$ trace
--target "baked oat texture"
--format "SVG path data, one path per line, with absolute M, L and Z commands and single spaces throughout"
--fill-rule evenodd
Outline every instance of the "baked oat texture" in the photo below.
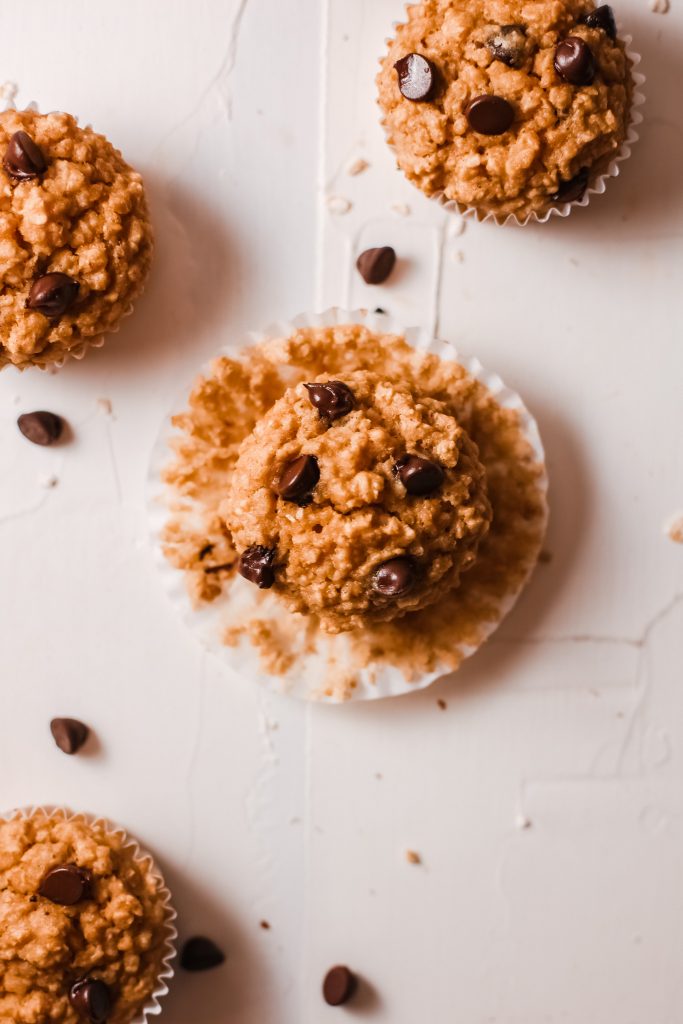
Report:
M 69 1005 L 68 992 L 72 983 L 88 973 L 108 984 L 114 1001 L 108 1024 L 129 1024 L 155 988 L 164 953 L 166 911 L 159 895 L 159 883 L 148 861 L 136 861 L 132 849 L 121 834 L 107 831 L 101 825 L 90 825 L 84 818 L 37 813 L 0 822 L 0 1024 L 82 1024 L 82 1019 Z M 70 907 L 59 906 L 36 894 L 44 875 L 53 867 L 71 862 L 90 870 L 94 878 L 92 898 Z
M 408 8 L 408 21 L 397 28 L 377 80 L 385 127 L 399 165 L 409 179 L 429 196 L 439 193 L 463 206 L 502 217 L 512 214 L 520 218 L 548 210 L 561 183 L 570 181 L 586 167 L 597 175 L 615 156 L 626 136 L 630 120 L 633 76 L 622 40 L 613 41 L 605 31 L 580 24 L 580 19 L 595 8 L 592 0 L 425 0 Z M 412 102 L 401 95 L 394 63 L 410 52 L 418 52 L 437 65 L 442 85 L 431 102 Z M 587 42 L 599 67 L 593 82 L 585 86 L 572 86 L 559 77 L 553 65 L 556 45 L 570 34 Z M 491 93 L 508 101 L 516 112 L 513 124 L 503 135 L 488 136 L 474 132 L 464 113 L 472 98 Z M 522 25 L 527 40 L 518 68 L 494 58 L 486 43 L 505 26 Z
M 323 628 L 332 633 L 365 626 L 370 622 L 388 621 L 430 605 L 459 583 L 461 573 L 473 565 L 480 540 L 488 530 L 491 513 L 486 493 L 485 472 L 475 447 L 446 406 L 406 383 L 389 382 L 366 371 L 345 374 L 343 381 L 355 395 L 355 408 L 337 422 L 329 423 L 313 408 L 303 382 L 286 391 L 243 442 L 229 495 L 221 510 L 238 551 L 256 544 L 275 549 L 275 591 L 293 611 L 317 615 Z M 302 455 L 316 457 L 321 477 L 306 508 L 280 498 L 275 489 L 285 465 Z M 394 471 L 395 462 L 407 454 L 417 454 L 438 463 L 446 472 L 442 485 L 429 496 L 410 496 Z M 404 596 L 385 597 L 372 590 L 372 575 L 380 564 L 395 557 L 410 557 L 416 567 L 416 583 Z M 331 379 L 325 374 L 314 382 Z
M 276 337 L 245 349 L 240 357 L 220 356 L 194 384 L 186 411 L 174 417 L 174 454 L 164 475 L 171 507 L 163 537 L 164 553 L 173 566 L 183 571 L 192 602 L 199 608 L 230 597 L 239 553 L 221 511 L 232 486 L 242 444 L 289 389 L 323 375 L 343 381 L 362 371 L 386 382 L 402 382 L 419 394 L 440 404 L 476 445 L 484 468 L 492 516 L 490 528 L 479 544 L 475 565 L 462 575 L 460 584 L 428 607 L 388 622 L 369 622 L 364 628 L 325 638 L 330 653 L 327 675 L 320 680 L 320 694 L 344 700 L 353 692 L 359 668 L 386 665 L 398 667 L 409 680 L 438 666 L 459 667 L 463 647 L 476 647 L 527 578 L 537 559 L 545 530 L 546 506 L 542 480 L 544 471 L 526 437 L 516 410 L 499 406 L 493 395 L 457 362 L 417 351 L 401 336 L 374 332 L 363 325 L 347 324 L 330 327 L 302 327 L 288 337 Z M 244 637 L 259 650 L 265 671 L 276 676 L 294 672 L 323 638 L 315 615 L 286 614 L 287 629 L 269 603 L 271 591 L 259 592 L 263 611 L 245 621 L 238 602 L 225 601 L 224 642 L 236 645 Z M 351 646 L 352 664 L 341 669 L 333 644 L 343 639 Z
M 152 233 L 142 180 L 105 137 L 78 125 L 73 117 L 64 113 L 39 114 L 32 110 L 0 112 L 0 159 L 14 133 L 24 130 L 40 147 L 48 164 L 45 173 L 28 181 L 14 181 L 0 164 L 0 368 L 10 363 L 22 369 L 32 365 L 45 366 L 83 351 L 85 344 L 114 329 L 145 286 L 152 254 Z M 58 321 L 26 308 L 27 295 L 35 278 L 49 272 L 66 273 L 80 285 L 76 303 Z

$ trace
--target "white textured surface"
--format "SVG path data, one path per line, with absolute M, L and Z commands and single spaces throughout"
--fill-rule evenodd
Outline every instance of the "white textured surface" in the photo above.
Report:
M 638 0 L 620 3 L 621 18 L 644 57 L 648 100 L 642 138 L 620 180 L 570 220 L 518 231 L 469 224 L 465 232 L 400 179 L 384 146 L 372 106 L 374 61 L 401 7 L 392 0 L 285 0 L 150 0 L 112 4 L 34 2 L 3 8 L 0 75 L 21 85 L 18 100 L 71 110 L 109 135 L 149 180 L 158 237 L 158 257 L 148 294 L 112 344 L 54 377 L 6 372 L 0 377 L 0 665 L 4 713 L 0 720 L 0 803 L 62 802 L 117 819 L 155 851 L 175 892 L 183 930 L 210 933 L 230 951 L 228 965 L 210 975 L 178 977 L 162 1018 L 170 1024 L 319 1024 L 346 1014 L 321 1005 L 319 979 L 332 962 L 347 961 L 373 983 L 354 1015 L 385 1024 L 680 1024 L 683 1010 L 680 952 L 683 935 L 683 847 L 682 548 L 667 538 L 663 525 L 681 506 L 683 130 L 680 96 L 683 8 L 678 0 L 663 17 Z M 432 328 L 501 373 L 537 413 L 549 454 L 553 513 L 548 547 L 553 555 L 502 630 L 453 681 L 396 702 L 345 708 L 310 708 L 259 694 L 247 679 L 229 683 L 217 662 L 203 657 L 166 602 L 145 547 L 144 472 L 160 416 L 194 368 L 235 334 L 313 306 L 365 303 Z M 73 443 L 45 452 L 24 444 L 13 426 L 17 412 L 37 406 L 61 412 L 75 427 Z M 368 290 L 349 268 L 358 246 L 394 243 L 405 262 L 391 285 Z M 87 757 L 65 758 L 52 744 L 46 723 L 54 713 L 81 716 L 97 730 L 100 746 Z M 324 185 L 315 204 L 321 67 L 326 78 Z M 345 216 L 328 209 L 328 194 L 350 200 Z M 354 177 L 346 169 L 360 156 L 371 166 Z M 406 849 L 420 853 L 423 865 L 408 864 Z

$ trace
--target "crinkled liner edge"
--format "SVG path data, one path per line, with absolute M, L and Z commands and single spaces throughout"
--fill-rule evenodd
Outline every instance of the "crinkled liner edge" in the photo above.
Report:
M 54 373 L 62 368 L 71 360 L 79 361 L 83 359 L 90 349 L 97 349 L 103 346 L 106 339 L 120 330 L 123 320 L 132 314 L 134 310 L 134 303 L 131 303 L 121 316 L 115 325 L 104 333 L 81 341 L 71 349 L 63 353 L 57 358 L 43 364 L 35 364 L 35 368 L 43 372 Z M 33 101 L 27 104 L 22 110 L 29 110 L 40 112 L 37 103 Z M 2 112 L 15 108 L 11 101 L 2 108 Z M 25 370 L 31 367 L 26 366 L 18 369 Z
M 290 321 L 276 323 L 262 332 L 246 334 L 235 343 L 221 348 L 210 361 L 200 368 L 198 375 L 210 375 L 212 361 L 223 354 L 235 358 L 245 349 L 271 338 L 288 337 L 298 329 L 310 327 L 330 327 L 352 323 L 359 324 L 379 333 L 400 335 L 419 352 L 434 354 L 445 360 L 458 362 L 477 380 L 485 386 L 501 406 L 518 412 L 522 430 L 543 470 L 537 484 L 544 501 L 543 536 L 547 527 L 548 511 L 547 497 L 548 485 L 544 451 L 537 423 L 518 394 L 506 386 L 498 375 L 487 371 L 475 357 L 461 357 L 451 343 L 435 339 L 423 328 L 404 328 L 390 316 L 366 311 L 348 311 L 335 307 L 316 315 L 303 314 Z M 198 635 L 205 648 L 217 656 L 238 677 L 245 675 L 239 647 L 233 648 L 220 643 L 219 638 L 209 641 L 201 636 L 197 611 L 193 609 L 185 588 L 184 574 L 171 566 L 163 555 L 161 537 L 168 515 L 164 497 L 168 492 L 161 481 L 162 473 L 172 457 L 170 441 L 177 433 L 171 423 L 171 417 L 186 407 L 191 385 L 185 389 L 163 421 L 151 455 L 147 486 L 147 505 L 153 558 L 167 595 L 188 627 Z M 329 703 L 376 699 L 397 696 L 424 688 L 453 671 L 447 666 L 442 665 L 429 672 L 422 673 L 415 681 L 408 681 L 400 670 L 390 665 L 358 670 L 358 684 L 351 694 L 343 700 L 320 692 L 294 692 L 281 678 L 261 670 L 258 682 L 274 692 L 306 700 L 320 700 Z M 484 625 L 480 644 L 459 647 L 463 660 L 472 655 L 493 632 L 515 604 L 535 567 L 534 563 L 519 586 L 501 602 L 499 617 Z
M 28 819 L 37 815 L 61 818 L 65 821 L 81 820 L 92 826 L 102 826 L 107 833 L 122 836 L 125 841 L 124 845 L 126 849 L 132 849 L 136 863 L 150 863 L 154 877 L 158 884 L 158 892 L 162 902 L 165 914 L 164 926 L 166 933 L 164 941 L 164 952 L 156 986 L 142 1010 L 131 1020 L 129 1024 L 145 1024 L 148 1017 L 157 1016 L 163 1011 L 160 1001 L 169 991 L 169 984 L 175 973 L 172 962 L 176 955 L 176 942 L 178 934 L 175 924 L 177 913 L 173 907 L 171 894 L 153 856 L 140 845 L 125 829 L 105 818 L 84 812 L 74 812 L 63 807 L 50 805 L 33 805 L 12 809 L 0 814 L 0 820 L 9 821 L 19 818 Z
M 626 136 L 617 153 L 609 162 L 606 167 L 587 188 L 581 199 L 553 206 L 540 215 L 533 211 L 523 218 L 519 218 L 515 213 L 503 217 L 492 212 L 484 213 L 474 207 L 461 204 L 454 200 L 449 200 L 443 192 L 427 197 L 449 212 L 459 214 L 462 218 L 473 219 L 480 223 L 491 222 L 500 226 L 511 225 L 522 227 L 530 223 L 547 223 L 554 215 L 565 219 L 575 207 L 588 207 L 592 195 L 602 195 L 606 190 L 608 180 L 619 176 L 622 163 L 631 156 L 633 146 L 640 138 L 639 127 L 643 121 L 643 115 L 639 109 L 647 101 L 642 88 L 646 81 L 645 75 L 636 69 L 642 60 L 641 55 L 631 49 L 632 35 L 622 35 L 618 30 L 618 36 L 624 44 L 626 55 L 631 64 L 631 74 L 633 85 L 633 92 L 631 104 L 631 116 Z M 383 118 L 381 122 L 389 148 L 394 149 L 391 134 Z M 395 20 L 392 26 L 394 32 L 406 24 Z

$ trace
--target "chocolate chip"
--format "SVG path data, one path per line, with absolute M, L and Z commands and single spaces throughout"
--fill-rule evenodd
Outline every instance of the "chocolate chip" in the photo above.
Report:
M 582 18 L 581 22 L 589 27 L 603 30 L 611 39 L 615 40 L 617 36 L 617 29 L 613 11 L 610 5 L 602 5 Z
M 56 442 L 62 435 L 64 424 L 63 420 L 56 414 L 46 411 L 38 411 L 20 415 L 17 421 L 19 429 L 25 438 L 36 445 L 49 446 Z
M 102 980 L 85 977 L 74 983 L 69 992 L 69 1001 L 73 1009 L 92 1024 L 106 1024 L 111 1008 L 111 996 L 107 986 Z
M 41 149 L 25 131 L 18 131 L 12 135 L 3 159 L 3 165 L 7 173 L 17 181 L 23 181 L 35 178 L 42 174 L 46 169 L 47 165 Z
M 65 864 L 54 867 L 44 876 L 37 893 L 52 902 L 63 906 L 72 906 L 91 897 L 92 876 L 89 871 L 74 864 Z
M 501 135 L 509 129 L 514 119 L 514 108 L 504 99 L 494 95 L 483 95 L 473 99 L 466 107 L 465 113 L 471 128 L 477 133 L 487 135 Z
M 268 589 L 272 587 L 275 579 L 272 564 L 275 557 L 275 550 L 258 545 L 253 545 L 245 550 L 239 559 L 238 568 L 240 575 L 250 582 L 254 583 L 261 589 Z
M 396 263 L 396 253 L 392 247 L 382 247 L 369 249 L 360 254 L 356 264 L 358 271 L 366 283 L 372 285 L 379 285 L 386 281 L 390 275 Z
M 200 936 L 190 938 L 186 941 L 181 951 L 180 964 L 183 969 L 190 972 L 199 972 L 215 968 L 224 963 L 226 958 L 223 952 L 211 939 Z
M 82 748 L 88 738 L 90 731 L 88 726 L 77 720 L 70 718 L 55 718 L 50 723 L 50 729 L 56 744 L 64 753 L 72 755 Z
M 394 67 L 398 73 L 399 89 L 403 96 L 409 100 L 416 102 L 430 101 L 436 88 L 437 80 L 437 71 L 435 65 L 425 57 L 417 53 L 410 53 L 395 63 Z
M 322 991 L 325 1002 L 331 1006 L 338 1006 L 347 1003 L 353 996 L 357 987 L 357 978 L 348 967 L 339 965 L 331 968 L 324 978 Z
M 310 496 L 320 478 L 320 472 L 317 459 L 311 455 L 301 455 L 288 463 L 284 468 L 277 482 L 276 491 L 285 501 L 298 502 Z
M 376 307 L 374 310 L 374 314 L 386 315 L 386 310 L 380 307 Z
M 405 455 L 394 464 L 394 471 L 409 494 L 415 496 L 424 496 L 430 494 L 439 488 L 443 482 L 444 476 L 443 468 L 437 462 L 415 455 Z
M 349 387 L 340 381 L 330 381 L 323 383 L 305 384 L 311 404 L 318 410 L 320 417 L 329 420 L 330 422 L 338 420 L 353 410 L 355 406 L 355 399 L 353 393 Z
M 597 68 L 593 53 L 587 43 L 578 36 L 569 36 L 557 45 L 555 52 L 554 66 L 558 75 L 569 83 L 578 86 L 590 85 L 594 78 Z
M 404 595 L 412 588 L 415 578 L 414 564 L 411 558 L 405 557 L 396 557 L 382 564 L 375 570 L 372 581 L 373 589 L 382 596 L 397 597 Z
M 571 179 L 561 182 L 557 190 L 552 196 L 553 202 L 573 202 L 582 198 L 588 185 L 589 177 L 589 173 L 588 168 L 583 168 Z
M 526 36 L 524 27 L 518 24 L 503 25 L 488 39 L 487 46 L 494 60 L 498 60 L 510 67 L 516 68 L 522 65 L 526 56 Z
M 51 272 L 40 277 L 35 280 L 30 290 L 26 305 L 28 309 L 38 312 L 51 319 L 56 319 L 62 316 L 73 304 L 78 296 L 79 284 L 66 274 L 57 272 Z

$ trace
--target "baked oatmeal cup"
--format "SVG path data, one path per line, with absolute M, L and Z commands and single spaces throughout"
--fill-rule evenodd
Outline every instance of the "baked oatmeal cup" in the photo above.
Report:
M 34 808 L 0 817 L 0 1024 L 81 1024 L 143 1024 L 148 1015 L 160 1013 L 159 1000 L 168 990 L 176 934 L 170 896 L 150 856 L 119 829 L 100 819 L 59 809 Z
M 153 239 L 143 181 L 105 137 L 81 126 L 67 113 L 41 114 L 32 109 L 20 111 L 12 109 L 0 113 L 0 369 L 11 364 L 18 368 L 60 366 L 68 357 L 81 358 L 91 346 L 99 346 L 105 334 L 116 330 L 144 288 L 151 262 Z
M 638 139 L 634 126 L 643 118 L 634 108 L 644 101 L 637 88 L 645 79 L 632 70 L 640 58 L 626 49 L 630 39 L 619 39 L 612 9 L 607 4 L 596 8 L 590 0 L 424 0 L 407 8 L 407 23 L 397 25 L 377 78 L 384 128 L 400 168 L 424 193 L 457 210 L 501 223 L 548 219 L 552 213 L 568 214 L 573 205 L 587 205 L 589 195 L 605 191 L 607 177 L 619 174 L 619 163 L 630 154 L 630 144 Z
M 459 362 L 453 349 L 420 331 L 400 332 L 386 317 L 331 311 L 252 338 L 242 351 L 226 349 L 194 383 L 188 406 L 163 429 L 152 460 L 150 513 L 164 581 L 189 623 L 234 670 L 294 696 L 335 700 L 385 696 L 417 689 L 453 669 L 489 635 L 513 603 L 535 563 L 547 521 L 542 447 L 535 424 L 519 399 L 475 361 Z

